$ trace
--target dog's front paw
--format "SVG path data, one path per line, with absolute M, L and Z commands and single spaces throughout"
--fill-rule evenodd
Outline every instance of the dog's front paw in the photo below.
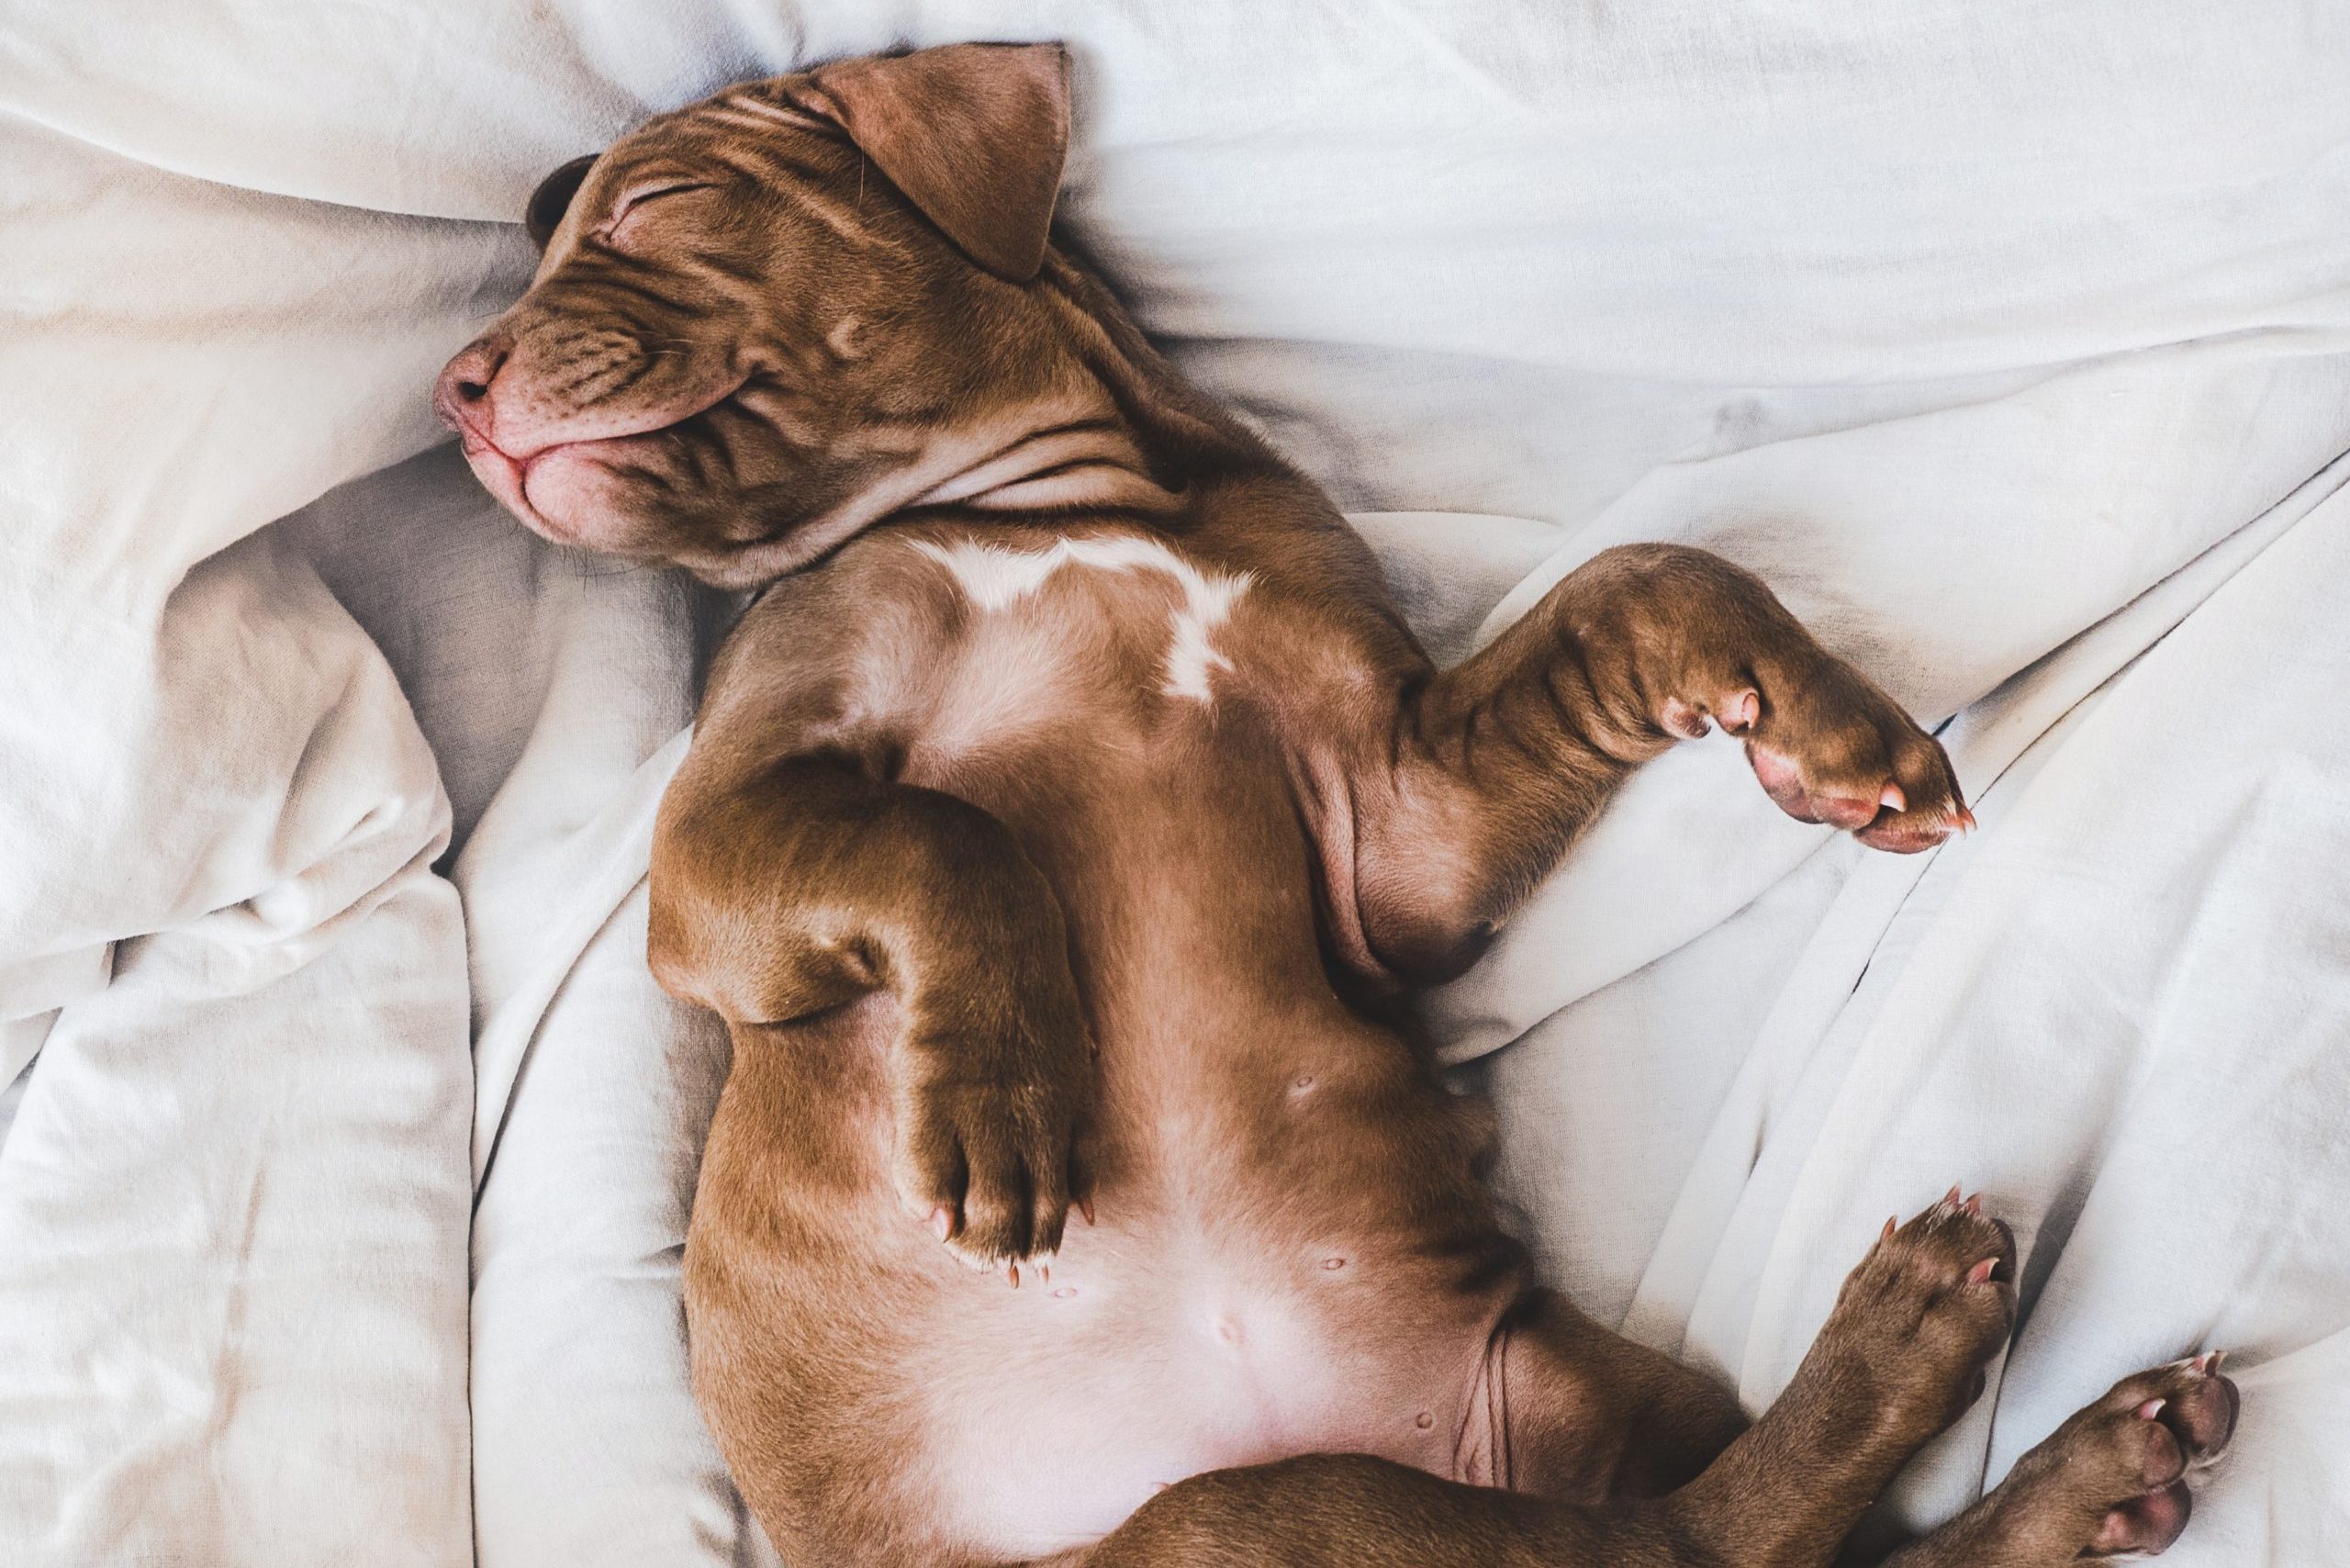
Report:
M 898 1105 L 896 1178 L 901 1199 L 956 1255 L 977 1269 L 1005 1269 L 1017 1286 L 1021 1261 L 1058 1250 L 1071 1204 L 1091 1208 L 1090 1176 L 1085 1152 L 1094 1089 L 1093 1054 L 1082 1025 L 1058 1016 L 1049 1024 L 1025 1015 L 981 1036 L 933 1042 L 911 1051 Z
M 1773 801 L 1799 821 L 1826 823 L 1852 832 L 1873 848 L 1908 853 L 1931 847 L 1973 823 L 1945 752 L 1899 706 L 1844 662 L 1815 650 L 1807 659 L 1758 660 L 1750 685 L 1705 696 L 1701 706 L 1686 700 L 1670 706 L 1663 722 L 1683 734 L 1701 733 L 1706 717 L 1743 738 L 1750 764 Z

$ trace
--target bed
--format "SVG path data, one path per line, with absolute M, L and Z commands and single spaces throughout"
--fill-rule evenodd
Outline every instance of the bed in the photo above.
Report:
M 1081 110 L 1062 219 L 1185 367 L 1328 487 L 1368 534 L 1431 648 L 1459 657 L 1592 553 L 1630 538 L 1706 543 L 1742 562 L 1943 735 L 1983 828 L 1930 857 L 1886 858 L 1774 814 L 1725 740 L 1685 745 L 1639 776 L 1482 965 L 1424 1009 L 1453 1072 L 1500 1106 L 1503 1190 L 1547 1273 L 1593 1312 L 1769 1401 L 1877 1226 L 1964 1180 L 2019 1227 L 2024 1316 L 1986 1396 L 1879 1505 L 1880 1530 L 1945 1517 L 2117 1374 L 2204 1347 L 2226 1348 L 2247 1400 L 2238 1444 L 2171 1562 L 2318 1568 L 2350 1556 L 2350 17 L 2281 1 L 2055 7 L 2008 0 L 1557 6 L 1505 0 L 675 0 L 18 2 L 0 27 L 0 1560 L 28 1564 L 705 1564 L 768 1562 L 687 1394 L 677 1271 L 700 1135 L 726 1066 L 724 1036 L 655 990 L 643 966 L 645 836 L 730 602 L 682 581 L 552 549 L 496 511 L 430 417 L 431 373 L 529 279 L 522 198 L 553 165 L 725 82 L 838 54 L 965 38 L 1069 39 Z

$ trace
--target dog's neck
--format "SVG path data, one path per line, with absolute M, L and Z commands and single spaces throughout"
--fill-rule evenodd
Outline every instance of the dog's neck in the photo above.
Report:
M 1194 486 L 1219 475 L 1283 466 L 1260 442 L 1192 386 L 1147 340 L 1109 288 L 1057 246 L 1048 252 L 1035 287 L 1036 305 L 1052 325 L 1057 342 L 1081 375 L 1081 386 L 1002 411 L 948 442 L 950 473 L 906 504 L 906 510 L 948 505 L 990 511 L 1047 510 L 1136 511 L 1164 518 L 1182 510 Z
M 1108 406 L 1090 409 L 1082 400 L 1057 398 L 1011 409 L 974 431 L 966 431 L 951 444 L 960 466 L 905 504 L 908 510 L 950 506 L 992 512 L 1071 509 L 1136 510 L 1162 515 L 1179 509 L 1182 501 L 1181 490 L 1160 482 L 1134 437 Z
M 988 513 L 1128 514 L 1168 524 L 1196 510 L 1204 488 L 1237 476 L 1293 474 L 1270 448 L 1196 389 L 1153 347 L 1108 288 L 1057 246 L 1048 252 L 1032 297 L 1069 373 L 1053 378 L 1053 390 L 993 409 L 965 424 L 934 432 L 912 460 L 864 487 L 820 516 L 800 521 L 772 542 L 735 555 L 704 577 L 723 588 L 755 588 L 799 569 L 858 532 L 892 518 L 948 509 Z
M 1287 465 L 1230 414 L 1200 391 L 1147 341 L 1121 301 L 1098 277 L 1057 245 L 1048 251 L 1037 285 L 1044 306 L 1053 315 L 1068 346 L 1113 404 L 1147 460 L 1179 482 L 1222 473 L 1287 470 Z

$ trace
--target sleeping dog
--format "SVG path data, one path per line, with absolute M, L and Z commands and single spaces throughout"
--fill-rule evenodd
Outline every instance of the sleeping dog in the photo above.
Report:
M 1779 806 L 1894 852 L 1930 848 L 1971 822 L 1942 751 L 1863 676 L 1820 647 L 1759 581 L 1710 554 L 1655 545 L 1600 554 L 1467 663 L 1438 671 L 1400 620 L 1369 554 L 1322 493 L 1177 375 L 1049 230 L 1069 126 L 1067 64 L 1058 48 L 957 46 L 748 84 L 664 118 L 549 178 L 529 208 L 545 256 L 528 295 L 446 367 L 436 398 L 487 487 L 547 538 L 762 592 L 717 657 L 691 753 L 664 801 L 652 860 L 650 963 L 661 984 L 729 1023 L 734 1058 L 707 1146 L 684 1270 L 696 1394 L 750 1506 L 796 1564 L 1827 1565 L 1894 1472 L 1974 1400 L 2013 1318 L 2013 1241 L 1960 1191 L 1885 1236 L 1857 1269 L 1791 1385 L 1751 1427 L 1725 1389 L 1599 1327 L 1534 1281 L 1481 1178 L 1492 1125 L 1395 1022 L 1403 991 L 1459 974 L 1639 762 L 1716 724 L 1735 735 Z M 1975 1509 L 1896 1555 L 1901 1568 L 2037 1568 L 2168 1545 L 2187 1521 L 2187 1473 L 2227 1441 L 2237 1395 L 2209 1356 L 2135 1375 L 2065 1424 Z

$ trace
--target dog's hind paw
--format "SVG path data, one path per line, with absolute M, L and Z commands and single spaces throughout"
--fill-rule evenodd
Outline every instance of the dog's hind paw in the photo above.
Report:
M 2007 1478 L 1965 1516 L 1889 1563 L 1888 1568 L 1930 1568 L 1979 1562 L 2064 1562 L 2160 1554 L 2179 1539 L 2193 1511 L 2188 1479 L 2221 1455 L 2232 1437 L 2240 1406 L 2240 1392 L 2219 1371 L 2220 1356 L 2206 1354 L 2126 1378 L 2019 1460 Z
M 1890 1221 L 1874 1250 L 1849 1276 L 1813 1353 L 1852 1365 L 1859 1382 L 1877 1391 L 1873 1408 L 1900 1442 L 1913 1445 L 1942 1430 L 1981 1395 L 1986 1365 L 2005 1343 L 2015 1316 L 2016 1246 L 2008 1226 L 1983 1214 L 1979 1198 L 1963 1198 L 1957 1186 L 1943 1199 L 1903 1226 Z

